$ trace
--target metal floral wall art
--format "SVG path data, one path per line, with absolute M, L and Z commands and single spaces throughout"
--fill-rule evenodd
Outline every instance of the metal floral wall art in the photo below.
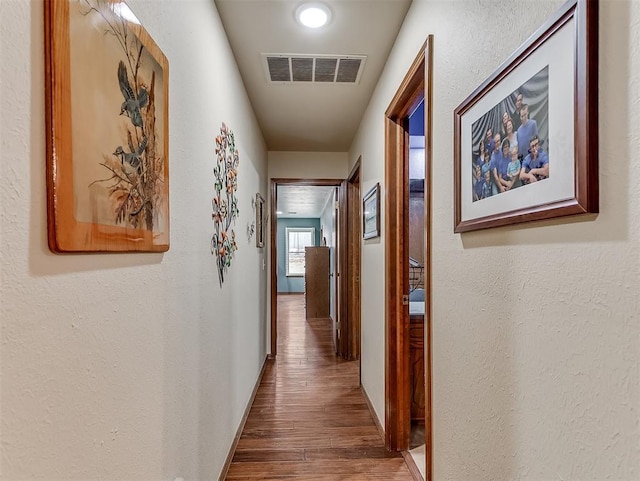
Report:
M 223 122 L 219 134 L 216 138 L 216 153 L 217 163 L 214 169 L 214 184 L 215 194 L 212 200 L 214 231 L 211 241 L 211 253 L 216 256 L 219 280 L 221 288 L 224 281 L 224 275 L 230 266 L 237 247 L 234 230 L 231 228 L 239 214 L 238 201 L 236 196 L 238 176 L 239 153 L 235 145 L 234 133 Z

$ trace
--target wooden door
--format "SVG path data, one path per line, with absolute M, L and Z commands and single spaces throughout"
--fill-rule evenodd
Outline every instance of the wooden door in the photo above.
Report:
M 425 185 L 424 190 L 425 224 L 425 309 L 423 343 L 424 375 L 417 368 L 415 376 L 426 377 L 424 398 L 425 440 L 425 461 L 426 481 L 432 480 L 431 380 L 431 191 L 430 186 L 431 170 L 432 94 L 431 88 L 433 37 L 429 36 L 408 72 L 385 113 L 385 178 L 386 182 L 385 209 L 385 284 L 387 295 L 385 323 L 386 333 L 385 368 L 385 443 L 389 450 L 404 450 L 408 448 L 411 420 L 410 359 L 410 345 L 408 303 L 408 278 L 409 254 L 405 236 L 408 236 L 408 171 L 407 166 L 409 145 L 408 118 L 423 99 L 425 103 Z M 415 349 L 420 349 L 416 342 Z
M 343 233 L 341 240 L 341 250 L 344 254 L 341 270 L 344 284 L 342 289 L 341 318 L 342 331 L 344 338 L 341 344 L 340 353 L 344 359 L 355 360 L 360 358 L 361 297 L 360 282 L 361 261 L 362 223 L 360 189 L 360 157 L 354 166 L 349 178 L 342 184 L 340 204 L 344 220 L 342 227 Z

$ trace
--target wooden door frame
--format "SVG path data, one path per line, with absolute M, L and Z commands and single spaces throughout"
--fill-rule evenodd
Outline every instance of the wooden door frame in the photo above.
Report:
M 431 242 L 432 116 L 432 104 L 433 36 L 429 35 L 406 75 L 385 113 L 385 178 L 386 184 L 385 207 L 385 289 L 387 293 L 385 326 L 386 334 L 385 371 L 385 439 L 388 450 L 408 450 L 411 418 L 410 409 L 409 364 L 409 322 L 408 305 L 404 305 L 403 296 L 408 296 L 408 236 L 402 233 L 408 229 L 408 154 L 409 150 L 408 117 L 423 99 L 425 107 L 425 319 L 425 411 L 426 481 L 432 480 L 432 438 L 431 403 L 432 396 L 431 375 L 432 352 L 431 345 Z
M 270 280 L 271 284 L 270 301 L 270 358 L 274 358 L 277 354 L 277 269 L 278 265 L 277 252 L 277 185 L 284 185 L 326 186 L 334 186 L 338 187 L 342 184 L 342 179 L 312 179 L 290 178 L 270 178 Z M 339 248 L 340 240 L 337 236 L 337 244 L 336 248 Z M 339 322 L 336 318 L 335 322 Z
M 360 175 L 361 157 L 359 157 L 346 180 L 342 184 L 339 195 L 340 227 L 339 258 L 340 262 L 339 273 L 342 278 L 340 284 L 340 319 L 342 331 L 339 353 L 344 359 L 351 360 L 360 359 L 360 317 L 353 320 L 351 314 L 355 305 L 360 305 L 361 299 L 360 283 L 361 263 L 361 223 L 362 225 L 360 195 L 355 203 L 349 201 L 349 186 L 354 184 L 357 178 L 359 183 Z M 354 220 L 357 229 L 350 228 Z

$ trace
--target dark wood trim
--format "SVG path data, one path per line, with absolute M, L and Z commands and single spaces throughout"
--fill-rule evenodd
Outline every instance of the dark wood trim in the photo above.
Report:
M 576 170 L 577 174 L 576 197 L 586 213 L 599 213 L 599 168 L 598 155 L 599 151 L 598 120 L 598 85 L 599 66 L 598 31 L 599 3 L 595 0 L 579 1 L 576 16 L 578 24 L 577 43 L 582 47 L 578 49 L 576 63 L 577 76 L 576 87 L 576 106 L 575 115 L 577 126 L 575 135 L 576 155 Z M 578 161 L 581 157 L 586 159 L 583 166 Z
M 277 255 L 277 186 L 285 184 L 292 185 L 340 186 L 343 179 L 312 179 L 290 178 L 270 178 L 270 185 L 270 271 L 271 286 L 270 293 L 270 355 L 274 358 L 277 354 Z
M 347 180 L 347 206 L 345 211 L 347 215 L 347 242 L 346 277 L 345 282 L 347 289 L 347 295 L 345 305 L 347 311 L 348 327 L 348 358 L 352 360 L 360 359 L 361 325 L 361 285 L 360 281 L 361 273 L 362 220 L 360 190 L 360 174 L 361 156 L 356 162 Z
M 424 99 L 425 123 L 425 181 L 424 185 L 425 219 L 425 311 L 424 322 L 425 340 L 424 344 L 425 376 L 425 467 L 426 481 L 433 481 L 433 439 L 432 398 L 432 358 L 433 354 L 432 343 L 432 321 L 433 317 L 432 290 L 433 286 L 432 271 L 432 237 L 433 203 L 432 189 L 433 185 L 433 158 L 432 154 L 433 142 L 432 128 L 433 124 L 433 49 L 434 39 L 433 35 L 429 35 L 425 44 L 425 95 Z
M 350 359 L 349 352 L 349 330 L 350 320 L 348 316 L 348 219 L 347 190 L 347 180 L 344 180 L 338 190 L 338 240 L 339 250 L 335 250 L 338 257 L 338 262 L 336 275 L 339 279 L 338 308 L 338 319 L 340 323 L 340 337 L 337 348 L 338 354 L 344 359 Z
M 360 155 L 351 170 L 347 178 L 348 181 L 353 182 L 356 177 L 360 175 L 360 169 L 362 161 L 362 156 Z
M 339 255 L 340 297 L 340 318 L 341 331 L 339 353 L 344 359 L 355 360 L 360 358 L 360 272 L 361 268 L 360 264 L 362 240 L 361 235 L 362 218 L 360 214 L 360 165 L 363 159 L 359 156 L 348 177 L 342 184 L 339 191 L 340 249 Z
M 402 451 L 403 457 L 411 475 L 415 481 L 425 481 L 413 457 L 409 451 Z
M 386 244 L 385 248 L 386 338 L 386 373 L 385 386 L 386 396 L 385 441 L 388 449 L 398 451 L 408 449 L 410 430 L 410 406 L 408 306 L 403 304 L 403 296 L 408 293 L 408 270 L 406 258 L 408 258 L 408 237 L 405 233 L 408 227 L 406 220 L 408 209 L 408 179 L 404 172 L 407 167 L 408 141 L 408 129 L 406 118 L 401 118 L 399 124 L 387 117 L 385 126 L 386 148 L 386 166 L 385 170 L 386 188 L 385 228 Z
M 407 449 L 409 444 L 410 428 L 409 335 L 409 322 L 408 305 L 403 305 L 403 296 L 408 294 L 408 193 L 408 118 L 424 97 L 425 43 L 404 78 L 385 113 L 385 178 L 386 182 L 385 203 L 385 249 L 386 309 L 385 324 L 386 334 L 385 365 L 386 369 L 385 384 L 386 395 L 385 430 L 385 441 L 388 449 L 398 451 Z
M 263 362 L 261 369 L 251 395 L 249 401 L 246 406 L 244 413 L 237 430 L 233 441 L 231 445 L 227 456 L 218 480 L 223 481 L 225 480 L 236 450 L 239 441 L 250 412 L 268 364 L 274 362 L 274 358 L 267 356 Z
M 424 52 L 427 46 L 428 39 L 420 49 L 420 52 L 414 61 L 393 98 L 385 113 L 386 117 L 393 121 L 398 122 L 407 117 L 412 113 L 423 99 L 425 79 L 424 78 L 424 69 L 425 65 Z
M 386 369 L 385 384 L 386 391 L 385 410 L 385 441 L 389 450 L 407 450 L 409 443 L 410 428 L 409 351 L 408 306 L 404 305 L 402 299 L 408 292 L 408 236 L 405 232 L 408 228 L 408 118 L 423 99 L 425 103 L 425 307 L 425 437 L 426 450 L 425 469 L 427 481 L 432 479 L 433 438 L 432 433 L 432 360 L 431 338 L 432 287 L 431 272 L 432 173 L 432 123 L 433 111 L 432 100 L 433 36 L 429 35 L 386 111 L 385 136 L 385 234 L 386 238 L 385 255 L 385 289 L 387 294 L 385 324 L 386 334 L 385 365 Z
M 270 187 L 270 285 L 271 283 L 270 295 L 270 355 L 274 357 L 277 355 L 277 270 L 278 266 L 277 251 L 277 217 L 276 213 L 277 199 L 277 183 L 272 180 Z
M 368 408 L 375 424 L 378 431 L 382 439 L 386 438 L 385 435 L 384 429 L 381 424 L 379 419 L 373 407 L 373 405 L 364 387 L 360 384 L 360 389 L 366 402 Z

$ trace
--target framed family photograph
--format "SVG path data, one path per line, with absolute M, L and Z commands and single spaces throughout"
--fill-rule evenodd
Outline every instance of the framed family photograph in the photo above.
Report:
M 454 111 L 454 231 L 458 233 L 557 217 L 598 212 L 598 98 L 597 0 L 570 0 L 533 35 Z
M 363 199 L 363 238 L 368 239 L 380 236 L 380 186 L 378 182 L 374 187 L 367 192 Z
M 50 250 L 57 253 L 76 252 L 123 252 L 132 251 L 161 252 L 169 249 L 168 91 L 168 61 L 125 2 L 113 0 L 46 0 L 45 5 L 45 54 L 48 238 Z

